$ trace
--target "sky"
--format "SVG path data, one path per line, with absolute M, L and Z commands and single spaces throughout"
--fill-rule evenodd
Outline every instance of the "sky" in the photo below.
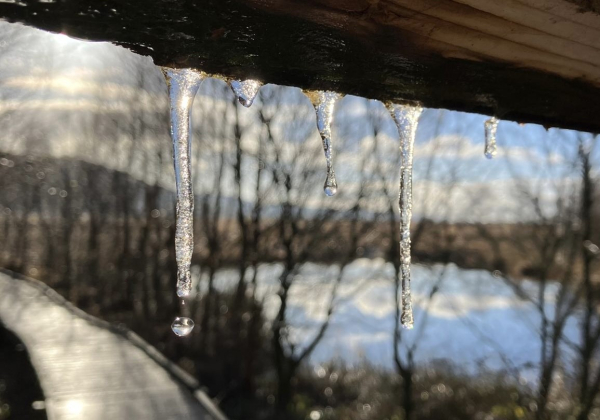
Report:
M 149 57 L 138 56 L 123 48 L 106 43 L 84 42 L 17 25 L 0 22 L 0 129 L 0 151 L 21 154 L 33 153 L 81 159 L 128 172 L 137 178 L 151 181 L 145 156 L 152 159 L 150 152 L 135 161 L 124 160 L 114 153 L 114 141 L 109 128 L 103 134 L 91 123 L 95 114 L 117 125 L 134 120 L 138 114 L 157 122 L 151 131 L 142 135 L 169 151 L 166 87 L 160 71 Z M 502 120 L 497 130 L 498 154 L 492 161 L 484 157 L 484 123 L 489 116 L 426 108 L 421 117 L 415 143 L 414 184 L 415 218 L 426 217 L 438 220 L 490 222 L 511 222 L 535 219 L 532 209 L 523 205 L 523 195 L 531 191 L 539 197 L 543 210 L 550 218 L 555 210 L 557 197 L 577 188 L 579 172 L 576 160 L 580 140 L 591 144 L 592 135 L 567 130 L 547 129 L 533 124 L 522 125 Z M 194 119 L 202 138 L 198 140 L 203 153 L 195 170 L 200 171 L 198 191 L 210 191 L 213 154 L 221 147 L 230 147 L 222 139 L 231 135 L 231 119 L 237 111 L 244 128 L 243 139 L 244 149 L 252 153 L 264 128 L 258 120 L 260 108 L 272 116 L 273 136 L 292 157 L 297 143 L 310 142 L 310 165 L 321 166 L 324 180 L 325 166 L 311 104 L 296 87 L 283 89 L 267 84 L 251 109 L 231 107 L 232 94 L 222 81 L 212 79 L 204 82 L 195 100 Z M 385 180 L 372 181 L 370 188 L 387 187 L 397 195 L 398 162 L 397 157 L 398 135 L 394 123 L 380 102 L 347 95 L 336 104 L 333 132 L 334 164 L 341 190 L 335 200 L 324 201 L 320 195 L 321 181 L 315 183 L 314 197 L 306 205 L 341 207 L 358 188 L 361 171 L 372 171 L 377 167 L 388 175 Z M 172 174 L 160 179 L 165 187 L 174 189 Z M 600 163 L 599 151 L 595 147 L 591 161 Z M 226 194 L 235 194 L 230 182 L 223 186 Z M 375 200 L 369 204 L 374 211 L 381 210 L 381 204 Z M 381 147 L 373 149 L 375 135 Z M 252 191 L 252 182 L 248 176 L 248 191 Z M 247 192 L 246 199 L 252 200 L 251 192 Z M 373 159 L 362 159 L 372 154 Z

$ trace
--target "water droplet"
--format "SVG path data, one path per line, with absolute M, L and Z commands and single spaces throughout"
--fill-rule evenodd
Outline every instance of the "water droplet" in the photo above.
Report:
M 328 171 L 328 172 L 324 186 L 324 191 L 326 195 L 331 197 L 337 193 L 337 184 L 334 172 L 331 170 L 332 171 Z
M 234 93 L 237 97 L 239 102 L 245 107 L 249 107 L 252 105 L 255 98 L 259 90 L 263 83 L 255 80 L 249 79 L 243 81 L 235 80 L 230 82 L 230 85 Z
M 194 198 L 192 186 L 191 167 L 191 113 L 194 97 L 205 75 L 189 69 L 174 69 L 164 68 L 163 72 L 167 82 L 169 94 L 170 106 L 171 132 L 174 154 L 174 162 L 177 196 L 175 246 L 178 276 L 177 287 L 177 296 L 182 297 L 188 296 L 191 292 L 192 282 L 190 269 L 194 246 L 193 239 L 193 220 Z
M 411 265 L 411 247 L 410 228 L 412 216 L 412 178 L 414 142 L 419 118 L 422 112 L 422 107 L 390 104 L 388 108 L 397 126 L 400 140 L 400 150 L 401 158 L 399 194 L 400 229 L 400 257 L 401 265 L 400 269 L 402 292 L 402 306 L 401 323 L 404 328 L 412 329 L 414 324 L 412 305 L 410 263 Z
M 337 192 L 337 186 L 325 186 L 324 191 L 327 196 L 334 196 Z
M 484 122 L 485 134 L 485 145 L 484 154 L 486 158 L 491 159 L 496 155 L 497 151 L 496 137 L 496 133 L 499 121 L 494 117 L 493 117 Z
M 324 187 L 324 192 L 329 196 L 335 195 L 337 191 L 337 183 L 333 163 L 332 136 L 331 126 L 333 121 L 334 111 L 335 104 L 340 97 L 338 93 L 327 91 L 319 91 L 308 95 L 314 105 L 316 112 L 317 126 L 322 140 L 327 166 L 326 179 Z
M 187 277 L 186 273 L 181 274 L 179 267 L 178 269 L 178 275 L 177 292 L 177 296 L 183 298 L 183 297 L 187 297 L 190 295 L 191 291 L 191 277 Z
M 171 326 L 174 333 L 180 337 L 189 335 L 193 330 L 195 325 L 193 320 L 187 317 L 176 317 Z

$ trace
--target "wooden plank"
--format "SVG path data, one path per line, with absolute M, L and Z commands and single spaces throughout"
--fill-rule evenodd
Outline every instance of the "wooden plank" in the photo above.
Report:
M 555 16 L 571 20 L 574 22 L 592 27 L 596 27 L 596 23 L 597 15 L 600 11 L 597 7 L 592 7 L 590 0 L 568 0 L 564 1 L 558 0 L 517 0 L 523 3 L 530 5 L 535 8 L 551 13 Z M 597 3 L 597 0 L 591 0 L 593 1 Z
M 371 36 L 382 27 L 389 27 L 416 35 L 414 43 L 422 46 L 423 51 L 434 52 L 445 57 L 458 57 L 475 61 L 492 61 L 508 63 L 524 68 L 536 69 L 560 75 L 566 78 L 586 80 L 600 87 L 600 15 L 595 18 L 595 28 L 572 23 L 570 37 L 565 37 L 551 31 L 551 19 L 540 22 L 531 22 L 526 26 L 511 20 L 515 15 L 522 14 L 520 21 L 525 24 L 526 12 L 533 10 L 517 3 L 517 10 L 495 6 L 493 11 L 499 15 L 489 12 L 490 2 L 486 0 L 423 0 L 416 2 L 409 0 L 384 0 L 353 16 L 346 15 L 346 6 L 337 1 L 324 1 L 331 9 L 324 13 L 316 13 L 314 9 L 294 10 L 294 14 L 324 25 L 350 32 L 356 32 L 359 27 L 361 36 Z M 288 1 L 249 0 L 254 4 L 267 10 L 288 13 Z M 398 42 L 396 49 L 400 55 L 404 43 Z
M 561 2 L 542 0 L 504 0 L 500 2 L 489 0 L 454 0 L 502 18 L 509 22 L 513 22 L 570 40 L 573 40 L 582 44 L 596 48 L 600 48 L 600 29 L 597 25 L 597 16 L 592 14 L 590 19 L 578 19 L 582 17 L 587 17 L 587 15 L 578 13 L 575 7 Z M 560 10 L 556 12 L 551 3 L 568 10 Z
M 520 57 L 516 55 L 522 52 L 536 55 L 542 53 L 537 61 L 543 61 L 543 56 L 548 56 L 550 60 L 571 59 L 566 61 L 573 61 L 575 66 L 580 66 L 584 63 L 589 64 L 592 74 L 598 75 L 600 62 L 600 30 L 578 26 L 578 32 L 572 33 L 570 38 L 562 36 L 555 32 L 543 32 L 548 29 L 548 21 L 541 26 L 537 26 L 526 18 L 530 11 L 522 10 L 517 14 L 513 8 L 507 8 L 505 4 L 483 0 L 465 0 L 454 2 L 449 2 L 434 0 L 426 0 L 418 3 L 417 7 L 407 1 L 399 1 L 403 6 L 427 15 L 472 31 L 467 37 L 474 46 L 478 44 L 483 36 L 490 39 L 495 44 L 506 43 L 508 51 L 513 57 L 505 57 L 525 64 L 534 57 Z M 493 48 L 489 44 L 481 46 L 489 58 L 503 59 L 498 50 Z M 470 49 L 474 48 L 472 44 Z
M 427 106 L 498 115 L 502 118 L 600 132 L 600 16 L 574 0 L 361 0 L 208 0 L 201 2 L 159 0 L 149 3 L 138 0 L 96 2 L 92 0 L 64 0 L 59 3 L 0 4 L 0 17 L 85 39 L 113 41 L 138 53 L 152 55 L 156 64 L 178 67 L 194 67 L 229 77 L 253 77 L 264 81 L 310 89 L 328 89 L 385 101 L 418 101 Z
M 227 420 L 200 389 L 194 379 L 181 372 L 154 349 L 135 334 L 122 329 L 118 333 L 106 323 L 87 314 L 74 307 L 46 285 L 31 279 L 19 278 L 0 272 L 0 322 L 19 337 L 27 348 L 44 393 L 48 418 L 57 420 L 66 419 L 161 419 L 173 418 L 182 419 Z

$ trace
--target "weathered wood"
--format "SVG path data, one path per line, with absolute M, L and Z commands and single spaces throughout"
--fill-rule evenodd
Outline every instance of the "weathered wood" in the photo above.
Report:
M 420 101 L 426 106 L 492 114 L 507 119 L 600 132 L 600 18 L 595 1 L 567 0 L 223 0 L 190 1 L 157 0 L 152 2 L 128 1 L 63 0 L 55 3 L 28 2 L 0 4 L 0 17 L 81 38 L 115 42 L 141 54 L 151 55 L 157 65 L 197 68 L 231 77 L 253 77 L 269 82 L 311 89 L 328 89 L 386 101 Z
M 48 418 L 61 420 L 79 418 L 88 420 L 103 419 L 168 419 L 226 420 L 225 416 L 201 390 L 197 382 L 138 336 L 124 328 L 117 328 L 89 315 L 73 306 L 45 284 L 1 270 L 0 275 L 0 323 L 17 335 L 26 346 L 43 389 Z

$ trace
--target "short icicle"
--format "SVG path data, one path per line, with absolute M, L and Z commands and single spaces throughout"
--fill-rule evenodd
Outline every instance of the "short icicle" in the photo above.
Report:
M 170 105 L 171 133 L 173 144 L 177 197 L 175 245 L 177 266 L 177 296 L 186 298 L 191 292 L 192 282 L 190 269 L 194 245 L 193 236 L 193 225 L 194 201 L 191 172 L 191 114 L 194 97 L 200 85 L 204 78 L 204 74 L 188 69 L 178 69 L 164 68 L 163 72 L 167 82 L 169 94 Z M 174 328 L 176 334 L 180 335 Z
M 333 166 L 332 133 L 331 127 L 333 122 L 334 108 L 336 101 L 341 97 L 338 93 L 327 91 L 317 91 L 308 95 L 314 105 L 316 112 L 317 125 L 322 141 L 327 164 L 326 175 L 326 179 L 324 185 L 324 191 L 327 196 L 332 196 L 336 194 L 338 186 Z
M 486 158 L 491 159 L 496 155 L 497 151 L 496 137 L 496 133 L 499 120 L 493 117 L 484 122 L 485 134 L 485 145 L 484 154 Z
M 401 322 L 402 326 L 408 329 L 413 328 L 414 320 L 412 307 L 411 284 L 411 243 L 410 230 L 412 214 L 412 178 L 414 142 L 419 118 L 423 107 L 391 104 L 388 108 L 398 129 L 400 141 L 400 152 L 401 156 L 399 201 L 400 221 L 400 248 L 402 299 L 402 307 Z
M 259 90 L 262 85 L 262 83 L 256 80 L 249 79 L 244 81 L 236 80 L 230 81 L 230 86 L 237 97 L 238 101 L 245 107 L 250 107 L 256 97 Z

